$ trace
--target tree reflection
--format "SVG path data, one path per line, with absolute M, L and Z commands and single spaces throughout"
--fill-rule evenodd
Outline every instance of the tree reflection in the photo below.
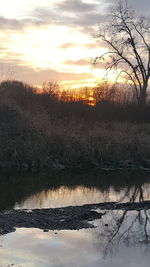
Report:
M 0 174 L 0 210 L 14 209 L 16 203 L 21 205 L 29 198 L 34 197 L 36 204 L 44 200 L 49 202 L 53 197 L 48 193 L 50 192 L 53 194 L 63 186 L 68 189 L 65 193 L 70 192 L 79 187 L 79 186 L 86 189 L 83 193 L 83 197 L 88 188 L 90 192 L 93 192 L 93 196 L 95 196 L 95 191 L 99 192 L 99 196 L 95 202 L 108 202 L 115 201 L 119 202 L 138 201 L 142 198 L 142 193 L 145 199 L 150 199 L 150 189 L 149 185 L 150 181 L 150 173 L 130 172 L 121 171 L 119 172 L 111 172 L 89 171 L 85 172 L 82 171 L 74 172 L 72 170 L 60 173 L 53 172 L 35 174 L 21 173 L 15 174 L 11 173 L 11 174 L 8 173 Z M 77 204 L 80 205 L 80 202 Z
M 133 204 L 133 209 L 128 210 L 127 208 L 123 209 L 111 210 L 106 210 L 106 214 L 101 218 L 98 236 L 103 241 L 102 243 L 104 255 L 105 258 L 108 254 L 110 255 L 117 251 L 122 245 L 128 246 L 143 245 L 146 251 L 150 246 L 150 210 L 145 207 L 144 209 L 144 205 L 137 207 L 137 205 L 134 206 L 135 202 L 140 204 L 145 201 L 143 189 L 146 189 L 142 186 L 136 186 L 126 190 L 124 195 L 121 200 L 128 199 Z

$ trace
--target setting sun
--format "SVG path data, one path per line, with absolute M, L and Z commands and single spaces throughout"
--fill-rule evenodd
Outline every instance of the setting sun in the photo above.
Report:
M 150 0 L 0 0 L 0 189 L 0 267 L 118 267 L 150 267 L 150 258 L 149 248 L 150 241 L 150 80 Z
M 117 74 L 113 70 L 106 76 L 105 64 L 99 64 L 95 67 L 92 66 L 91 61 L 94 58 L 104 53 L 108 50 L 103 43 L 98 41 L 94 38 L 98 25 L 107 20 L 107 10 L 110 3 L 106 1 L 90 0 L 55 0 L 51 1 L 45 0 L 21 0 L 23 1 L 15 0 L 13 1 L 7 0 L 4 2 L 1 1 L 0 21 L 1 25 L 0 33 L 1 45 L 0 57 L 1 61 L 1 66 L 6 74 L 5 77 L 9 79 L 8 70 L 9 68 L 13 74 L 13 79 L 21 80 L 39 86 L 45 81 L 56 81 L 66 88 L 68 86 L 74 88 L 85 86 L 92 86 L 101 81 L 107 78 L 110 82 L 114 82 Z

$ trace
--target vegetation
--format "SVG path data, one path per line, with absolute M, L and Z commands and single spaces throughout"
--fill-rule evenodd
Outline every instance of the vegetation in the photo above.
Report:
M 122 168 L 150 167 L 150 124 L 149 126 L 150 119 L 149 115 L 150 109 L 148 105 L 144 107 L 139 107 L 136 103 L 128 101 L 125 94 L 125 102 L 122 95 L 122 101 L 114 101 L 115 97 L 108 99 L 105 94 L 94 106 L 85 104 L 83 98 L 72 101 L 63 95 L 63 100 L 61 97 L 62 92 L 54 85 L 54 91 L 50 82 L 51 92 L 48 88 L 38 94 L 36 89 L 17 81 L 3 81 L 0 85 L 0 117 L 1 121 L 0 134 L 0 168 L 9 168 L 30 170 L 44 168 L 58 168 L 115 168 L 124 167 Z M 99 92 L 103 91 L 99 87 Z

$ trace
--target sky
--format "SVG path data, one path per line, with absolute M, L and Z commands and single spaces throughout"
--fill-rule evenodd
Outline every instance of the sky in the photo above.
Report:
M 56 81 L 66 87 L 72 87 L 88 85 L 92 85 L 95 81 L 99 81 L 105 77 L 105 71 L 104 66 L 95 69 L 91 64 L 91 59 L 105 52 L 106 48 L 93 37 L 98 24 L 103 23 L 108 19 L 108 13 L 109 6 L 115 4 L 118 0 L 4 0 L 0 0 L 0 80 L 7 79 L 15 79 L 23 81 L 33 85 L 40 85 L 46 81 Z M 138 12 L 144 14 L 148 14 L 150 7 L 150 0 L 129 0 L 129 4 Z M 109 77 L 113 79 L 113 75 Z

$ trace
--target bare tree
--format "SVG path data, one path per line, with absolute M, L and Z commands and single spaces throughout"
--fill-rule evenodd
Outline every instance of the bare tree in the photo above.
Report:
M 145 105 L 146 101 L 147 92 L 150 75 L 150 19 L 146 17 L 142 16 L 136 16 L 135 12 L 128 6 L 128 2 L 120 0 L 117 5 L 111 11 L 110 17 L 110 21 L 104 25 L 99 26 L 98 33 L 96 37 L 103 41 L 108 49 L 108 51 L 102 55 L 98 56 L 93 60 L 95 64 L 99 62 L 105 61 L 106 62 L 107 71 L 114 69 L 118 70 L 117 79 L 123 75 L 130 84 L 131 84 L 135 91 L 137 100 L 140 105 Z
M 49 81 L 45 81 L 43 84 L 42 89 L 43 93 L 47 95 L 56 96 L 57 96 L 60 90 L 60 87 L 58 83 L 57 82 Z

